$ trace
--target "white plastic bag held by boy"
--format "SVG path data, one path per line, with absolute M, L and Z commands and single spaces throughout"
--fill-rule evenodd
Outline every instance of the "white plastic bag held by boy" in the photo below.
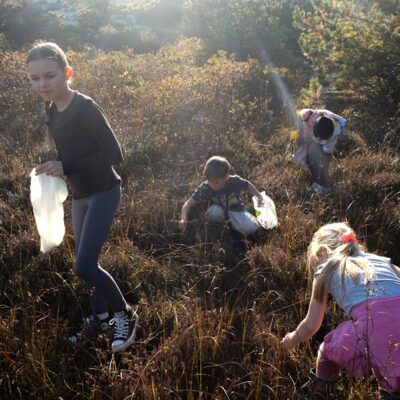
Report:
M 276 212 L 275 205 L 273 201 L 270 197 L 266 195 L 265 191 L 262 191 L 261 194 L 263 198 L 263 203 L 259 207 L 258 198 L 255 196 L 252 197 L 256 217 L 260 225 L 265 229 L 272 229 L 278 225 L 278 220 Z
M 30 192 L 30 198 L 37 227 L 41 240 L 41 245 L 40 249 L 42 253 L 47 253 L 62 242 L 65 232 L 63 202 L 66 200 L 68 193 L 67 186 L 61 178 L 49 176 L 45 174 L 36 175 L 34 168 L 30 175 L 31 179 Z

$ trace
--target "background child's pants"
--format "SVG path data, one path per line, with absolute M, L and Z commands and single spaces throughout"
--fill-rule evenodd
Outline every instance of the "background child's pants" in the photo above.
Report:
M 329 181 L 329 164 L 331 155 L 324 152 L 322 148 L 322 145 L 312 140 L 310 140 L 308 144 L 307 155 L 307 164 L 310 170 L 313 184 L 315 182 L 327 188 Z
M 255 216 L 246 211 L 228 211 L 229 219 L 233 228 L 237 231 L 246 236 L 256 232 L 259 227 L 258 221 Z M 213 204 L 206 211 L 205 216 L 207 220 L 220 223 L 225 223 L 225 211 L 223 207 L 219 205 Z
M 120 200 L 121 192 L 120 184 L 107 191 L 99 192 L 85 198 L 72 200 L 72 221 L 74 234 L 76 257 L 76 274 L 86 282 L 86 286 L 90 291 L 90 301 L 92 312 L 96 315 L 104 313 L 108 311 L 108 304 L 112 307 L 113 311 L 121 311 L 126 309 L 127 305 L 125 300 L 118 286 L 111 275 L 99 266 L 98 260 L 101 249 L 107 237 L 118 205 Z

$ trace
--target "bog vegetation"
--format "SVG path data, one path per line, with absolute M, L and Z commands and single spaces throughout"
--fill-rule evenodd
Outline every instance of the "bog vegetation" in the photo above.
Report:
M 279 350 L 279 339 L 306 314 L 308 299 L 305 252 L 313 232 L 323 223 L 348 220 L 369 249 L 400 263 L 400 166 L 399 159 L 400 27 L 397 1 L 367 0 L 362 2 L 318 0 L 302 1 L 170 1 L 181 13 L 164 15 L 167 0 L 132 11 L 141 23 L 163 15 L 180 26 L 186 20 L 185 38 L 153 31 L 151 44 L 142 39 L 147 35 L 126 31 L 125 21 L 114 27 L 111 18 L 118 8 L 114 1 L 89 1 L 77 24 L 69 26 L 36 11 L 44 2 L 5 1 L 0 6 L 4 20 L 1 25 L 0 134 L 0 290 L 0 398 L 8 399 L 290 399 L 307 378 L 323 335 L 343 317 L 333 304 L 320 331 L 309 343 L 290 353 Z M 31 92 L 25 73 L 25 50 L 34 36 L 55 39 L 72 49 L 67 52 L 75 73 L 72 87 L 93 97 L 105 110 L 126 155 L 118 170 L 123 179 L 124 195 L 108 241 L 103 250 L 102 264 L 111 271 L 131 304 L 137 305 L 145 335 L 132 349 L 113 358 L 107 339 L 78 349 L 67 346 L 64 338 L 88 311 L 84 288 L 73 272 L 73 244 L 70 225 L 63 244 L 49 255 L 41 255 L 29 198 L 29 173 L 34 166 L 55 154 L 44 139 L 43 103 Z M 193 211 L 188 234 L 180 234 L 178 222 L 183 201 L 202 178 L 202 164 L 215 153 L 229 158 L 237 173 L 249 179 L 275 200 L 280 225 L 259 242 L 240 245 L 224 233 L 216 243 L 204 228 L 201 208 Z M 287 84 L 297 106 L 326 106 L 348 119 L 347 132 L 338 147 L 332 166 L 334 186 L 330 196 L 322 199 L 309 198 L 306 174 L 285 162 L 289 131 L 294 128 L 288 107 L 275 84 L 277 76 Z M 378 396 L 374 380 L 354 380 L 345 376 L 339 386 L 338 399 L 373 399 Z M 70 209 L 67 201 L 66 220 L 69 224 Z M 135 45 L 140 51 L 121 47 Z M 168 28 L 166 20 L 157 26 Z

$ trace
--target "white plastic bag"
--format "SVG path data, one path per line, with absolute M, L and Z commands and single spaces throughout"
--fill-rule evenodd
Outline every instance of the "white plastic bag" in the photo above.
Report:
M 258 204 L 258 198 L 255 196 L 252 197 L 256 217 L 260 225 L 265 229 L 272 229 L 278 225 L 278 220 L 276 212 L 275 205 L 273 201 L 270 197 L 266 195 L 265 190 L 261 194 L 263 198 L 263 203 L 260 207 Z
M 66 184 L 61 178 L 49 176 L 44 173 L 39 175 L 35 175 L 35 169 L 33 169 L 30 175 L 31 179 L 30 190 L 30 198 L 37 227 L 41 240 L 41 244 L 40 248 L 41 252 L 46 253 L 59 245 L 63 239 L 65 231 L 63 203 L 66 199 L 68 194 L 68 190 Z

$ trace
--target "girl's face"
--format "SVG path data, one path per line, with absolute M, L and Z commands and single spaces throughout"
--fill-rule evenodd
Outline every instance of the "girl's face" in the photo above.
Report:
M 55 101 L 67 93 L 68 89 L 68 85 L 67 83 L 72 71 L 69 67 L 62 69 L 58 63 L 49 59 L 42 59 L 40 60 L 32 61 L 28 63 L 27 68 L 28 76 L 34 90 L 46 101 Z

